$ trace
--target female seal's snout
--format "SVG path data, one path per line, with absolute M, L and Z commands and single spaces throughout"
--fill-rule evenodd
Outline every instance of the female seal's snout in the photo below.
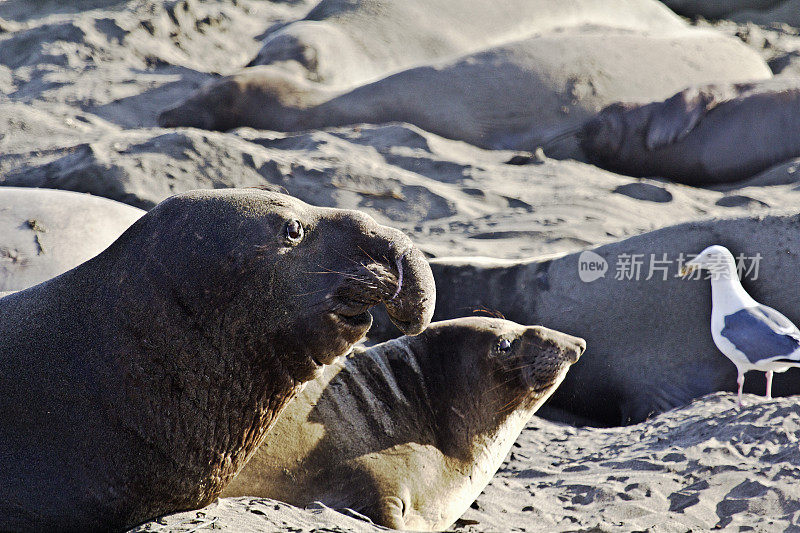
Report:
M 573 364 L 577 362 L 586 349 L 586 342 L 583 338 L 571 336 L 565 334 L 565 336 L 569 338 L 567 344 L 565 347 L 565 352 L 571 356 L 570 362 Z
M 573 336 L 565 333 L 540 326 L 533 326 L 528 328 L 525 334 L 526 340 L 544 349 L 558 354 L 563 357 L 567 358 L 570 364 L 576 363 L 586 348 L 586 341 L 582 338 Z

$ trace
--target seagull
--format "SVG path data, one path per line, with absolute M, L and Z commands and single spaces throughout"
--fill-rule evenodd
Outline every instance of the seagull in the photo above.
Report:
M 734 363 L 738 372 L 738 405 L 742 407 L 742 393 L 745 372 L 752 370 L 766 372 L 766 398 L 771 399 L 772 378 L 774 372 L 783 372 L 794 366 L 800 366 L 800 331 L 791 321 L 778 311 L 755 301 L 743 288 L 738 277 L 734 257 L 728 249 L 718 244 L 705 249 L 682 268 L 681 274 L 685 275 L 696 269 L 708 269 L 711 274 L 712 296 L 711 331 L 713 340 L 720 351 Z

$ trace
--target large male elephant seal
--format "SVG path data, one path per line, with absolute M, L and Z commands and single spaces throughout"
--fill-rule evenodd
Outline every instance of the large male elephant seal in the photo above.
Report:
M 254 67 L 201 88 L 182 103 L 161 113 L 159 123 L 166 127 L 189 126 L 222 131 L 242 126 L 283 131 L 294 131 L 363 123 L 407 122 L 438 135 L 492 149 L 533 149 L 566 131 L 575 130 L 605 106 L 620 100 L 654 101 L 668 96 L 690 84 L 772 77 L 764 61 L 740 41 L 711 30 L 691 29 L 652 34 L 591 27 L 547 33 L 453 60 L 407 70 L 346 92 L 323 87 L 272 66 Z M 577 145 L 550 156 L 576 156 Z
M 316 208 L 285 195 L 252 190 L 194 191 L 165 200 L 140 219 L 102 254 L 56 278 L 0 299 L 0 505 L 0 530 L 76 531 L 121 530 L 162 514 L 204 506 L 215 499 L 260 443 L 282 408 L 319 369 L 350 349 L 366 332 L 372 320 L 367 310 L 382 301 L 404 333 L 418 334 L 429 321 L 434 301 L 432 275 L 422 255 L 401 232 L 376 224 L 370 217 L 354 211 Z
M 16 291 L 40 283 L 76 266 L 101 252 L 142 215 L 145 211 L 103 198 L 73 192 L 28 188 L 1 187 L 0 192 L 0 291 Z
M 606 169 L 634 176 L 658 176 L 694 185 L 727 182 L 744 179 L 783 161 L 800 156 L 800 79 L 774 79 L 754 83 L 720 84 L 688 88 L 663 101 L 641 105 L 617 103 L 607 107 L 586 123 L 579 135 L 581 148 L 592 162 Z
M 683 279 L 677 276 L 682 261 L 713 243 L 725 246 L 738 258 L 743 255 L 743 287 L 758 301 L 775 308 L 797 324 L 800 317 L 800 216 L 776 216 L 761 218 L 710 220 L 672 226 L 584 252 L 552 259 L 509 261 L 473 258 L 433 259 L 431 265 L 436 282 L 437 300 L 435 320 L 471 315 L 476 308 L 492 309 L 519 323 L 539 323 L 586 338 L 588 349 L 539 415 L 579 423 L 604 426 L 635 423 L 714 391 L 737 391 L 736 370 L 714 345 L 708 321 L 711 311 L 710 283 L 702 279 Z M 777 395 L 800 394 L 800 373 L 793 369 L 775 378 L 773 390 Z M 745 389 L 763 395 L 764 383 L 754 378 Z M 387 338 L 380 316 L 370 337 Z
M 385 526 L 401 530 L 438 531 L 449 527 L 470 505 L 493 476 L 531 416 L 552 393 L 585 348 L 584 340 L 538 326 L 526 327 L 501 319 L 471 317 L 433 324 L 418 337 L 403 337 L 376 346 L 327 368 L 321 377 L 311 382 L 279 418 L 268 439 L 222 496 L 250 495 L 278 499 L 302 507 L 318 500 L 329 506 L 354 510 Z
M 599 25 L 634 31 L 662 31 L 686 27 L 685 22 L 656 0 L 509 0 L 500 3 L 477 0 L 405 0 L 401 2 L 388 2 L 381 0 L 321 0 L 304 18 L 280 27 L 268 34 L 258 55 L 248 66 L 275 65 L 315 82 L 337 87 L 352 87 L 412 67 L 450 57 L 457 57 L 543 32 L 586 25 Z

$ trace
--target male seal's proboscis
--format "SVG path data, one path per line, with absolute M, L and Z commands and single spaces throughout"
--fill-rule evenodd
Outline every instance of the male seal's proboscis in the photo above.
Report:
M 0 300 L 0 530 L 75 531 L 122 530 L 165 513 L 202 507 L 214 500 L 261 442 L 280 411 L 305 383 L 363 337 L 372 322 L 367 309 L 382 302 L 404 333 L 417 334 L 427 325 L 433 312 L 434 290 L 431 272 L 422 255 L 400 231 L 381 226 L 366 215 L 353 211 L 312 207 L 288 196 L 256 190 L 194 191 L 165 200 L 141 218 L 102 254 L 55 278 Z
M 402 337 L 376 346 L 327 368 L 321 377 L 311 382 L 279 418 L 268 439 L 222 495 L 228 496 L 253 495 L 274 498 L 302 507 L 316 500 L 335 508 L 347 508 L 366 515 L 379 524 L 397 529 L 433 531 L 447 528 L 463 514 L 493 476 L 531 416 L 553 392 L 585 348 L 584 340 L 539 326 L 528 327 L 496 318 L 471 317 L 436 323 L 417 337 Z

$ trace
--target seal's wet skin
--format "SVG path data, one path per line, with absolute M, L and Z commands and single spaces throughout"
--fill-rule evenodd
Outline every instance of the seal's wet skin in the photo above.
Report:
M 333 508 L 347 508 L 366 515 L 379 524 L 393 528 L 430 531 L 448 528 L 471 504 L 495 473 L 529 419 L 552 393 L 585 349 L 584 340 L 539 326 L 525 326 L 495 318 L 470 317 L 435 323 L 417 337 L 403 337 L 378 345 L 327 368 L 321 377 L 309 383 L 301 394 L 284 410 L 266 442 L 222 495 L 227 496 L 260 496 L 281 500 L 302 507 L 318 500 Z
M 381 302 L 404 333 L 418 334 L 431 319 L 434 297 L 432 274 L 422 255 L 403 234 L 354 211 L 316 208 L 285 195 L 253 190 L 194 191 L 165 200 L 139 220 L 103 253 L 65 274 L 0 300 L 0 458 L 0 530 L 121 530 L 166 513 L 201 507 L 214 500 L 260 443 L 280 411 L 305 382 L 364 336 L 372 320 L 367 310 Z

